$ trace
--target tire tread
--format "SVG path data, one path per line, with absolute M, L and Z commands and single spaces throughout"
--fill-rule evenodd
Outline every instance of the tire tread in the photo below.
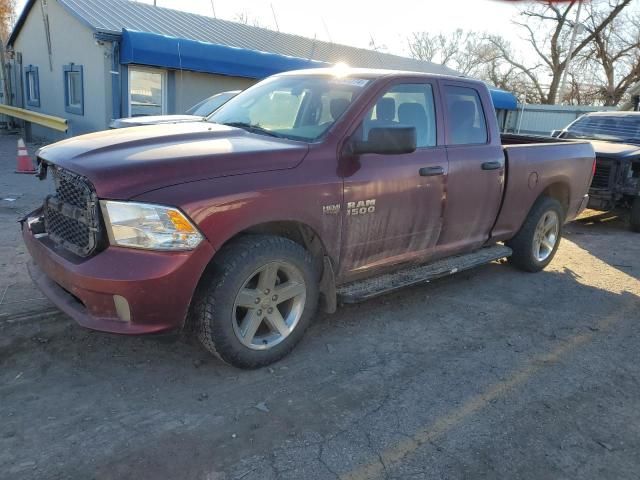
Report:
M 551 197 L 541 196 L 534 204 L 521 228 L 515 236 L 505 244 L 513 249 L 513 254 L 509 259 L 509 263 L 524 271 L 533 272 L 538 272 L 545 268 L 551 261 L 555 255 L 562 238 L 564 215 L 563 209 L 560 203 Z M 558 215 L 560 223 L 558 235 L 559 237 L 552 253 L 543 263 L 534 258 L 532 250 L 534 244 L 532 244 L 538 222 L 542 215 L 550 209 L 554 209 Z

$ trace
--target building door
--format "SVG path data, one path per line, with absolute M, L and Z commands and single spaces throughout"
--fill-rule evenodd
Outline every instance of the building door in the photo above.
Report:
M 129 67 L 128 84 L 128 115 L 132 117 L 156 115 L 165 115 L 167 112 L 167 74 L 165 70 L 134 66 L 136 67 Z

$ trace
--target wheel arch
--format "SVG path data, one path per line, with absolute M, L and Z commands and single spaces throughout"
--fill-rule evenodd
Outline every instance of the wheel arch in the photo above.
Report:
M 570 206 L 571 192 L 569 183 L 565 181 L 556 181 L 545 187 L 533 203 L 537 202 L 542 197 L 546 196 L 557 200 L 562 206 L 565 218 L 569 212 Z
M 315 229 L 306 223 L 294 220 L 276 220 L 255 224 L 242 229 L 229 236 L 226 240 L 222 241 L 200 276 L 194 295 L 202 289 L 204 283 L 212 272 L 215 271 L 216 261 L 221 250 L 235 241 L 248 235 L 271 235 L 286 238 L 302 246 L 312 255 L 316 269 L 320 276 L 318 280 L 321 298 L 321 306 L 327 313 L 333 313 L 336 308 L 335 276 L 334 271 L 334 260 L 330 255 L 326 246 Z M 187 318 L 187 326 L 191 320 Z

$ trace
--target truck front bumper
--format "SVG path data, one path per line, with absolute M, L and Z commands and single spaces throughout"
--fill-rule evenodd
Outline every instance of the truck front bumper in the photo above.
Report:
M 47 237 L 35 238 L 25 221 L 22 228 L 23 239 L 33 260 L 27 265 L 32 279 L 47 297 L 60 309 L 84 327 L 107 332 L 123 334 L 135 334 L 156 333 L 177 330 L 183 326 L 194 291 L 204 269 L 214 254 L 214 248 L 205 240 L 192 252 L 158 252 L 115 247 L 109 247 L 93 257 L 82 259 L 55 248 Z

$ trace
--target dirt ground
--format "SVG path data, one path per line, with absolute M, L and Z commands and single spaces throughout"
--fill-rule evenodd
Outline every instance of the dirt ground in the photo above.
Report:
M 493 478 L 552 479 L 638 479 L 640 473 L 640 236 L 629 231 L 624 217 L 591 213 L 566 227 L 566 237 L 548 271 L 537 274 L 522 273 L 505 264 L 495 263 L 420 287 L 358 305 L 341 307 L 335 315 L 321 315 L 292 354 L 268 370 L 243 371 L 223 366 L 193 342 L 115 336 L 83 330 L 64 315 L 52 313 L 50 305 L 30 289 L 23 271 L 14 215 L 19 207 L 0 208 L 1 261 L 5 286 L 22 282 L 26 297 L 0 312 L 0 478 L 15 479 L 293 479 L 422 479 Z M 17 183 L 5 167 L 0 180 L 0 198 Z M 36 197 L 26 193 L 21 209 Z

